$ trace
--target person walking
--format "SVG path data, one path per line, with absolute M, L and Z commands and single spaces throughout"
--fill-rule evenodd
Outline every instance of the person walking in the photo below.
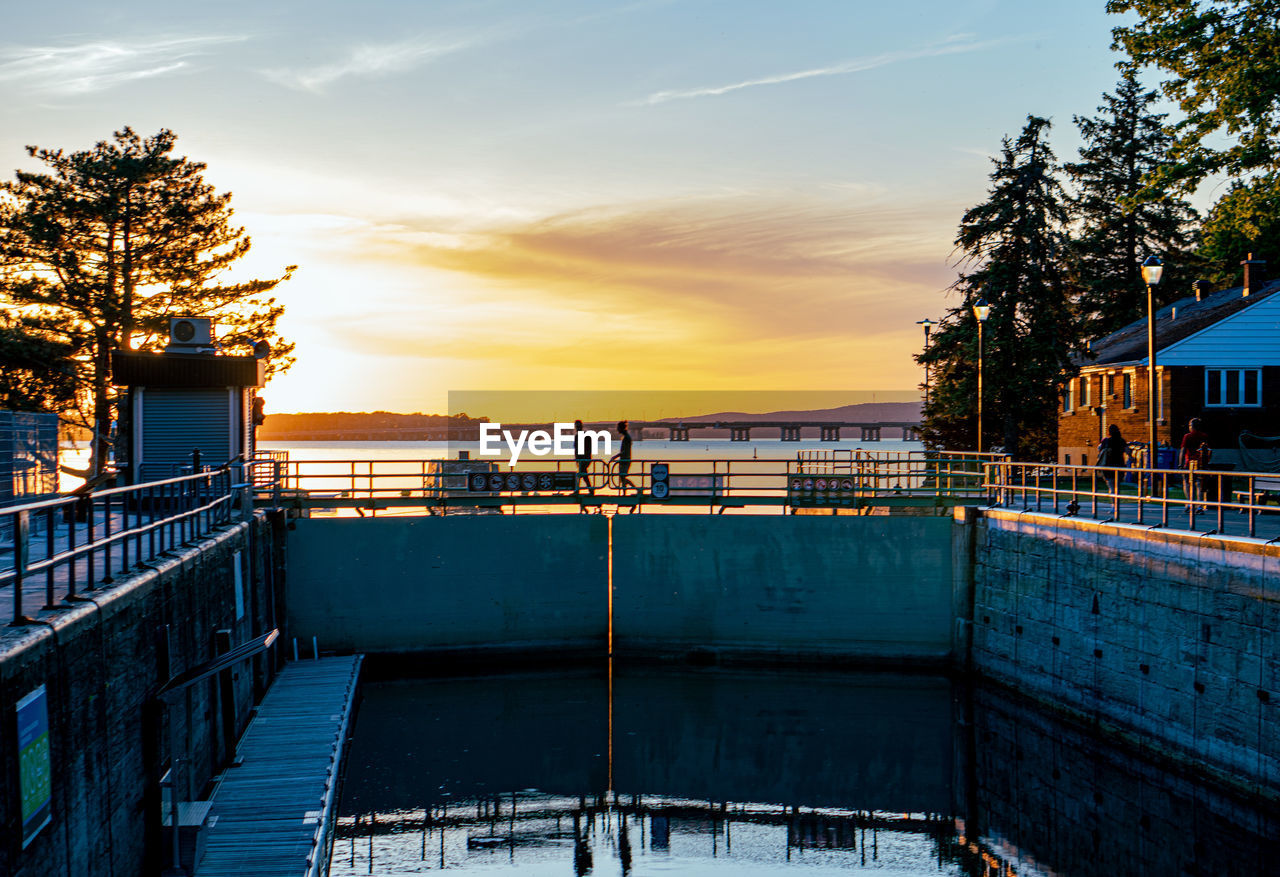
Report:
M 574 456 L 577 466 L 577 471 L 574 490 L 575 494 L 580 492 L 580 485 L 585 483 L 588 495 L 594 495 L 594 489 L 591 483 L 589 471 L 592 459 L 587 450 L 587 442 L 583 423 L 580 419 L 574 421 L 575 430 L 574 435 Z
M 624 492 L 628 488 L 635 488 L 634 483 L 629 479 L 628 475 L 632 459 L 632 438 L 628 428 L 628 422 L 624 420 L 617 423 L 617 428 L 620 438 L 620 451 L 611 459 L 616 465 L 616 483 L 620 492 Z
M 1108 484 L 1110 491 L 1113 495 L 1118 495 L 1120 482 L 1122 473 L 1116 470 L 1130 467 L 1130 457 L 1127 441 L 1123 438 L 1120 428 L 1114 423 L 1109 426 L 1108 435 L 1099 444 L 1097 450 L 1097 464 Z
M 1180 467 L 1188 471 L 1184 478 L 1184 491 L 1189 504 L 1204 500 L 1198 473 L 1210 460 L 1211 452 L 1209 445 L 1209 435 L 1205 432 L 1203 421 L 1199 418 L 1192 418 L 1189 423 L 1187 433 L 1180 444 L 1179 461 Z

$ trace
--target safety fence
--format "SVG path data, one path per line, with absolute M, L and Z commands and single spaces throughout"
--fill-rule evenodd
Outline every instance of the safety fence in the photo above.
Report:
M 1123 468 L 1056 465 L 997 460 L 985 464 L 986 501 L 990 506 L 1206 533 L 1280 539 L 1280 473 L 1209 469 Z
M 528 459 L 511 466 L 489 460 L 458 459 L 340 460 L 254 459 L 244 480 L 254 484 L 259 503 L 286 506 L 303 515 L 320 510 L 353 510 L 354 515 L 393 509 L 426 509 L 430 514 L 457 511 L 577 511 L 626 506 L 629 510 L 702 512 L 744 508 L 781 513 L 802 509 L 864 509 L 874 505 L 946 506 L 985 498 L 984 464 L 1004 458 L 997 454 L 808 450 L 786 458 L 688 456 L 674 459 L 636 459 L 627 464 L 618 460 Z
M 86 600 L 85 593 L 104 585 L 146 563 L 206 535 L 231 521 L 232 509 L 242 487 L 232 466 L 227 466 L 203 472 L 141 484 L 79 492 L 30 503 L 0 508 L 0 589 L 9 588 L 12 604 L 11 623 L 24 623 L 35 606 L 29 588 L 43 586 L 43 608 L 54 608 L 60 601 Z

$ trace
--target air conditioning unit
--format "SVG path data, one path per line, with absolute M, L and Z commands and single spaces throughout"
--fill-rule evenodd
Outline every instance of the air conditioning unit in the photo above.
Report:
M 209 318 L 187 317 L 175 317 L 170 319 L 169 343 L 165 352 L 188 353 L 196 353 L 213 352 L 212 322 Z

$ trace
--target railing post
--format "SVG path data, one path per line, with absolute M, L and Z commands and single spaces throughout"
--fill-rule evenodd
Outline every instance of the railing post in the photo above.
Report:
M 147 505 L 149 510 L 148 535 L 148 545 L 149 555 L 153 560 L 157 555 L 157 537 L 155 524 L 156 516 L 155 490 L 154 486 L 147 487 Z
M 52 561 L 56 551 L 56 545 L 53 508 L 48 508 L 45 514 L 46 536 L 46 561 L 50 563 L 46 570 L 46 600 L 44 609 L 48 610 L 54 608 L 55 568 Z
M 95 535 L 96 527 L 94 500 L 92 493 L 85 497 L 88 504 L 87 513 L 87 542 L 89 549 L 87 555 L 86 590 L 95 588 L 97 583 L 96 574 L 96 556 L 97 552 Z
M 112 571 L 112 543 L 113 522 L 111 505 L 113 500 L 109 494 L 104 499 L 104 576 L 102 581 L 105 585 L 113 582 Z
M 24 622 L 23 603 L 23 585 L 28 558 L 27 553 L 27 545 L 29 526 L 29 513 L 25 511 L 18 511 L 15 517 L 13 528 L 14 565 L 14 604 L 12 624 L 20 624 Z
M 141 500 L 144 490 L 136 487 L 131 489 L 127 495 L 134 507 L 135 543 L 135 566 L 141 566 L 144 561 L 142 519 L 143 512 Z
M 70 555 L 68 573 L 68 599 L 75 599 L 77 591 L 76 576 L 78 563 L 75 551 L 77 542 L 76 537 L 76 507 L 78 502 L 60 507 L 68 524 L 68 548 Z
M 1247 493 L 1247 497 L 1248 533 L 1251 538 L 1256 535 L 1256 521 L 1255 476 L 1251 475 L 1246 477 Z

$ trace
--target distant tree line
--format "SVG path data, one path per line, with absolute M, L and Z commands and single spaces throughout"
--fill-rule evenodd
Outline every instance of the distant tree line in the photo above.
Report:
M 973 448 L 977 445 L 978 324 L 972 306 L 982 298 L 991 307 L 984 328 L 984 447 L 999 447 L 1023 460 L 1055 457 L 1057 410 L 1061 387 L 1076 373 L 1070 357 L 1087 343 L 1146 315 L 1140 265 L 1147 256 L 1159 256 L 1169 268 L 1157 292 L 1160 305 L 1186 296 L 1197 278 L 1224 287 L 1241 283 L 1240 263 L 1249 254 L 1269 260 L 1280 256 L 1280 0 L 1108 0 L 1108 12 L 1137 14 L 1136 23 L 1113 30 L 1113 48 L 1123 53 L 1120 80 L 1090 117 L 1073 117 L 1083 143 L 1074 162 L 1059 163 L 1049 144 L 1050 121 L 1030 114 L 1019 135 L 1005 138 L 993 163 L 987 199 L 964 213 L 955 241 L 960 275 L 947 291 L 956 298 L 932 333 L 932 345 L 915 358 L 930 371 L 923 435 L 930 447 Z M 1202 218 L 1186 200 L 1209 177 L 1227 179 L 1223 194 Z M 1167 75 L 1159 91 L 1142 87 L 1139 72 L 1152 67 Z M 1176 122 L 1154 109 L 1161 93 L 1181 110 Z
M 410 414 L 377 411 L 373 412 L 324 412 L 269 415 L 258 431 L 258 439 L 266 441 L 279 440 L 307 434 L 349 432 L 395 434 L 406 431 L 448 428 L 452 431 L 473 427 L 482 422 L 488 422 L 488 418 L 473 418 L 466 414 L 450 415 L 414 413 Z

